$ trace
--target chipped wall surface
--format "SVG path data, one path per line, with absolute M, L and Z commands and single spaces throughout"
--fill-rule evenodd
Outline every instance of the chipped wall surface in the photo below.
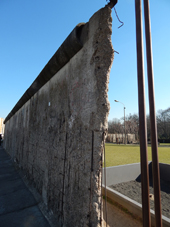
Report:
M 101 179 L 102 163 L 103 141 L 103 134 L 107 128 L 107 119 L 109 110 L 108 95 L 107 96 L 110 69 L 113 59 L 113 50 L 111 42 L 111 32 L 112 26 L 111 9 L 107 6 L 93 15 L 87 24 L 88 30 L 88 38 L 79 52 L 73 56 L 67 64 L 62 68 L 25 103 L 6 123 L 4 146 L 8 153 L 19 162 L 20 166 L 25 170 L 29 179 L 34 182 L 35 186 L 42 196 L 43 200 L 56 216 L 58 220 L 59 226 L 101 226 Z

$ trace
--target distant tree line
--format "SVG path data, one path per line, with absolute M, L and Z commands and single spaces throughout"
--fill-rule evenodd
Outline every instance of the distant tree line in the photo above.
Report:
M 170 142 L 170 108 L 169 108 L 165 110 L 158 110 L 156 115 L 157 123 L 157 128 L 158 138 L 159 142 Z M 136 114 L 132 114 L 134 115 L 129 114 L 125 119 L 125 126 L 126 134 L 135 134 L 135 137 L 137 141 L 139 138 L 139 116 Z M 114 119 L 108 122 L 108 133 L 115 134 L 124 133 L 124 118 L 119 119 L 115 118 Z M 150 120 L 150 118 L 148 114 L 146 121 L 147 119 L 147 136 L 149 142 L 151 139 Z

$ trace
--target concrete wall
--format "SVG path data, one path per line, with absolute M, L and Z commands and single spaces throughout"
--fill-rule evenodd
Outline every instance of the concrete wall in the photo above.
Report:
M 40 192 L 45 203 L 54 213 L 58 220 L 58 226 L 101 226 L 101 183 L 103 140 L 103 134 L 107 128 L 107 119 L 109 110 L 108 95 L 107 96 L 110 69 L 113 59 L 113 50 L 111 42 L 111 33 L 112 25 L 111 10 L 109 7 L 105 7 L 93 15 L 93 16 L 86 25 L 86 29 L 83 35 L 87 34 L 82 48 L 48 81 L 34 94 L 27 101 L 27 97 L 22 99 L 26 100 L 22 107 L 19 102 L 19 109 L 15 107 L 6 120 L 5 136 L 4 147 L 14 160 L 15 158 L 19 164 L 26 172 L 28 178 L 34 183 L 36 188 Z M 51 72 L 51 65 L 45 66 L 45 73 Z M 30 89 L 34 89 L 33 85 Z

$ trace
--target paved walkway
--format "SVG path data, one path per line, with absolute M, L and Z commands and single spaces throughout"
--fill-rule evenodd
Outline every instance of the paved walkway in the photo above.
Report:
M 0 227 L 50 227 L 50 226 L 46 219 L 41 212 L 38 207 L 37 202 L 31 193 L 25 185 L 21 178 L 15 169 L 12 162 L 10 158 L 2 147 L 0 147 Z

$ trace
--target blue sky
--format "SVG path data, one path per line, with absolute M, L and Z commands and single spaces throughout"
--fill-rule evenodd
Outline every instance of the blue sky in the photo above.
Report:
M 105 6 L 106 0 L 92 0 L 80 1 L 74 0 L 70 1 L 42 0 L 14 0 L 0 0 L 0 28 L 1 32 L 0 39 L 0 92 L 1 96 L 0 107 L 0 117 L 5 118 L 26 90 L 31 84 L 74 27 L 81 22 L 87 22 L 92 15 L 99 9 Z M 112 14 L 113 20 L 112 42 L 115 50 L 120 53 L 115 55 L 110 75 L 109 92 L 109 99 L 111 107 L 109 117 L 110 121 L 114 118 L 121 118 L 123 115 L 123 105 L 113 102 L 116 99 L 124 103 L 126 107 L 126 114 L 138 113 L 137 73 L 136 58 L 136 44 L 135 21 L 135 0 L 118 0 L 116 8 L 119 18 L 124 22 L 124 26 L 118 29 L 119 23 L 113 10 Z M 170 108 L 170 31 L 169 27 L 170 15 L 170 0 L 150 0 L 153 60 L 155 88 L 156 110 Z M 145 62 L 146 105 L 147 114 L 149 112 L 148 107 L 146 61 Z

